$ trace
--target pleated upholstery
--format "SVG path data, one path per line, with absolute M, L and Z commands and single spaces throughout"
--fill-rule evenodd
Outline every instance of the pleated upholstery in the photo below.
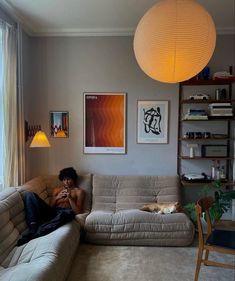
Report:
M 20 235 L 27 227 L 25 221 L 24 206 L 23 201 L 20 195 L 16 190 L 16 188 L 10 187 L 0 193 L 0 264 L 3 262 L 15 246 L 18 239 Z
M 99 210 L 103 210 L 118 211 L 128 209 L 137 209 L 142 208 L 143 204 L 155 202 L 175 202 L 179 201 L 179 182 L 177 176 L 107 176 L 93 175 L 93 198 L 92 211 Z
M 194 226 L 184 213 L 168 214 L 162 215 L 154 213 L 150 213 L 138 210 L 145 204 L 155 202 L 175 202 L 179 201 L 179 181 L 177 176 L 111 176 L 93 175 L 93 185 L 92 212 L 87 216 L 85 224 L 86 238 L 89 242 L 101 244 L 128 245 L 150 245 L 173 246 L 183 246 L 191 244 L 194 234 Z
M 46 175 L 42 176 L 39 176 L 34 178 L 18 188 L 19 191 L 22 192 L 29 191 L 36 192 L 41 198 L 47 202 L 49 202 L 51 194 L 52 194 L 52 190 L 56 187 L 62 186 L 62 182 L 60 181 L 59 180 L 57 175 Z M 91 174 L 87 174 L 83 175 L 79 175 L 78 186 L 85 190 L 86 195 L 84 207 L 84 212 L 90 212 L 91 208 Z
M 38 193 L 41 198 L 48 202 L 50 195 L 50 187 L 55 186 L 59 183 L 56 176 L 45 176 L 35 178 L 18 188 L 9 188 L 0 193 L 0 281 L 52 281 L 50 280 L 61 281 L 66 279 L 69 267 L 79 243 L 80 237 L 80 224 L 75 220 L 66 224 L 49 234 L 32 240 L 18 248 L 15 244 L 24 230 L 28 229 L 25 220 L 24 205 L 22 196 L 25 191 L 30 191 Z

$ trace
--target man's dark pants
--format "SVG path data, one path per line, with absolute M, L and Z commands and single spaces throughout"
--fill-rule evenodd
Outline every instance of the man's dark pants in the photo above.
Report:
M 18 246 L 23 244 L 27 242 L 32 239 L 48 234 L 73 219 L 75 215 L 72 209 L 68 208 L 52 207 L 45 203 L 36 193 L 30 192 L 24 192 L 24 202 L 26 217 L 26 222 L 29 228 L 29 233 L 24 235 L 21 239 L 18 240 Z

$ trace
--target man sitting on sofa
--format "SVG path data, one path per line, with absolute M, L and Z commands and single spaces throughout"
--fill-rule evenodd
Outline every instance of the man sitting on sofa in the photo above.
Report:
M 32 192 L 28 192 L 24 193 L 24 201 L 26 216 L 26 221 L 29 228 L 29 232 L 21 237 L 16 244 L 19 246 L 26 243 L 30 240 L 47 234 L 53 231 L 64 224 L 72 220 L 76 214 L 82 213 L 85 196 L 85 191 L 80 188 L 75 186 L 78 176 L 75 170 L 71 167 L 64 169 L 60 171 L 59 178 L 63 183 L 63 187 L 56 187 L 53 191 L 51 199 L 49 205 L 39 197 L 36 193 Z

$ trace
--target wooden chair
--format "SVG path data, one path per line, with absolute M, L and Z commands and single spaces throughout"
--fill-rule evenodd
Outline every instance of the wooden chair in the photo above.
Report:
M 213 203 L 213 197 L 206 197 L 199 200 L 196 205 L 196 209 L 198 230 L 198 251 L 197 262 L 194 281 L 198 280 L 199 273 L 201 264 L 222 267 L 235 269 L 235 264 L 227 264 L 208 260 L 209 254 L 210 251 L 219 252 L 219 253 L 235 255 L 235 231 L 221 230 L 216 229 L 212 230 L 212 226 L 210 217 L 209 213 L 209 209 Z M 201 221 L 202 213 L 205 212 L 207 224 L 207 235 L 205 240 L 204 238 L 203 231 Z M 205 249 L 205 258 L 202 257 Z

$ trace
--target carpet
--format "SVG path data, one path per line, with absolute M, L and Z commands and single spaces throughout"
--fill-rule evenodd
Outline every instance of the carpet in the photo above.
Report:
M 154 281 L 193 281 L 195 269 L 197 253 L 197 249 L 196 245 L 189 247 L 154 247 L 132 246 L 101 246 L 82 243 L 79 247 L 71 268 L 67 281 Z M 225 269 L 202 265 L 200 270 L 199 281 L 235 281 L 235 271 L 230 269 Z M 234 256 L 226 256 L 212 253 L 211 258 L 225 262 L 235 263 Z

